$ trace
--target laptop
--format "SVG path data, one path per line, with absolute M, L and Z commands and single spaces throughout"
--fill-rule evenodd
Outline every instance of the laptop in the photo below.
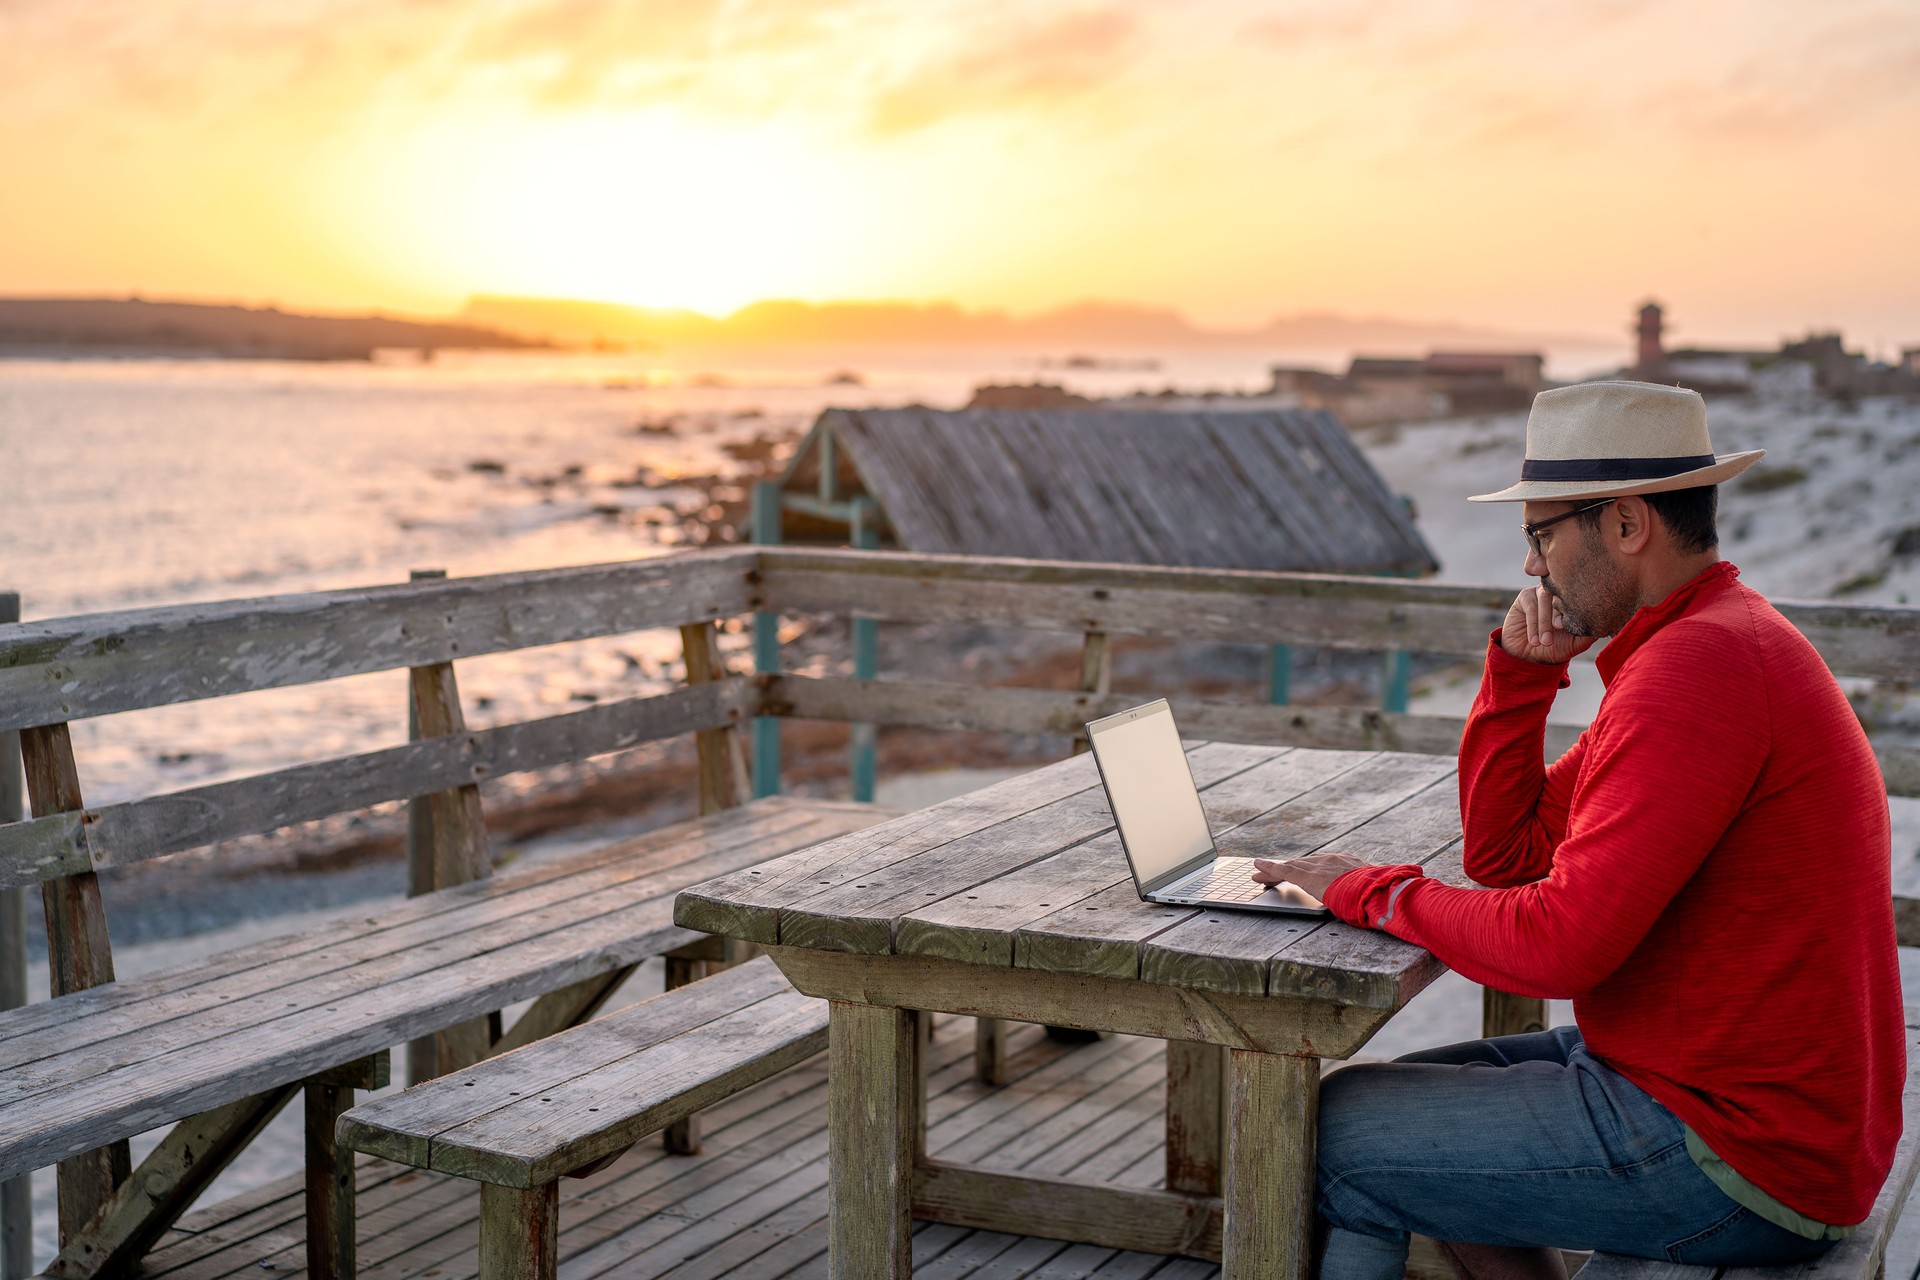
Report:
M 1253 857 L 1271 855 L 1227 835 L 1228 849 L 1223 853 L 1213 840 L 1168 703 L 1163 699 L 1086 724 L 1099 774 L 1116 820 L 1123 846 L 1140 898 L 1156 903 L 1318 916 L 1331 914 L 1320 901 L 1291 883 L 1267 888 L 1252 881 Z M 1236 856 L 1236 843 L 1245 850 Z

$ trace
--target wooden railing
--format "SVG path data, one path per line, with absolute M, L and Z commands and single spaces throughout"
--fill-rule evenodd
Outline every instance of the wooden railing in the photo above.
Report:
M 1074 633 L 1426 653 L 1480 660 L 1516 589 L 1356 577 L 1086 564 L 886 553 L 762 548 L 755 608 L 773 614 L 848 613 L 890 622 L 972 624 Z M 965 686 L 918 681 L 806 676 L 767 671 L 761 714 L 935 728 L 1072 734 L 1085 720 L 1138 703 L 1138 695 Z M 1390 713 L 1368 708 L 1273 706 L 1251 699 L 1233 702 L 1172 698 L 1183 731 L 1191 736 L 1255 743 L 1452 754 L 1465 723 L 1459 718 Z M 1814 643 L 1836 675 L 1893 681 L 1920 677 L 1920 609 L 1775 601 L 1780 611 Z M 1891 795 L 1920 795 L 1920 749 L 1892 746 L 1877 751 Z M 1570 746 L 1579 729 L 1550 725 L 1546 741 L 1550 755 Z
M 22 730 L 45 780 L 30 819 L 0 825 L 0 887 L 51 882 L 388 802 L 446 793 L 503 774 L 545 768 L 664 738 L 791 718 L 949 729 L 1075 734 L 1085 720 L 1130 705 L 1138 696 L 1106 690 L 1107 637 L 1124 635 L 1479 657 L 1511 599 L 1511 589 L 1383 579 L 783 548 L 733 548 L 616 564 L 92 615 L 0 626 L 0 732 Z M 527 722 L 431 736 L 400 746 L 101 807 L 77 802 L 79 776 L 63 726 L 77 719 L 403 668 L 420 671 L 471 657 L 633 631 L 678 627 L 689 645 L 721 619 L 822 613 L 886 623 L 980 624 L 1085 635 L 1089 668 L 1080 690 L 989 688 L 900 679 L 808 676 L 781 671 L 777 644 L 756 644 L 757 673 L 729 674 L 694 656 L 690 687 Z M 1272 706 L 1252 696 L 1244 701 L 1173 699 L 1187 734 L 1242 742 L 1453 753 L 1461 720 L 1342 707 Z M 1779 603 L 1839 675 L 1902 682 L 1920 671 L 1920 609 Z M 1877 752 L 1892 795 L 1920 795 L 1920 750 L 1885 746 Z M 740 772 L 705 738 L 701 776 L 716 791 Z M 777 733 L 759 733 L 755 776 L 776 778 Z M 1920 904 L 1902 904 L 1903 941 L 1920 936 Z M 1577 730 L 1551 728 L 1549 751 L 1565 748 Z

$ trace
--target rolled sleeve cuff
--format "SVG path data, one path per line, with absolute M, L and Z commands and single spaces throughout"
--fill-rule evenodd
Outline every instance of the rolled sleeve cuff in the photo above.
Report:
M 1488 673 L 1496 673 L 1504 685 L 1519 685 L 1530 684 L 1545 688 L 1561 689 L 1570 686 L 1569 663 L 1547 664 L 1513 656 L 1504 649 L 1501 643 L 1502 629 L 1495 629 L 1491 634 L 1486 662 Z
M 1324 904 L 1339 918 L 1349 924 L 1367 928 L 1386 929 L 1396 918 L 1402 893 L 1410 883 L 1425 876 L 1422 868 L 1413 864 L 1359 868 L 1343 873 L 1332 882 L 1323 898 Z

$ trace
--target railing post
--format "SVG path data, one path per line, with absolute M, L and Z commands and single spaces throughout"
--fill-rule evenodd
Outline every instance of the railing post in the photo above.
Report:
M 873 800 L 876 782 L 877 729 L 873 724 L 854 724 L 851 729 L 852 800 L 869 804 Z M 877 676 L 877 620 L 857 617 L 850 620 L 854 679 L 871 680 Z M 850 542 L 856 549 L 871 550 L 878 548 L 877 509 L 871 498 L 856 497 L 850 500 Z
M 1084 633 L 1081 676 L 1078 687 L 1080 691 L 1103 697 L 1111 691 L 1111 641 L 1109 633 L 1102 631 L 1089 631 Z M 1072 751 L 1076 756 L 1092 750 L 1085 731 L 1074 734 Z
M 0 889 L 0 1010 L 19 1008 L 27 1003 L 27 946 L 28 906 L 25 886 Z M 33 1274 L 31 1175 L 23 1175 L 0 1184 L 0 1280 L 23 1280 Z M 20 822 L 26 817 L 25 794 L 18 732 L 0 732 L 0 823 Z M 12 623 L 20 620 L 20 595 L 0 591 L 0 623 Z
M 1383 655 L 1381 706 L 1387 713 L 1404 714 L 1408 711 L 1410 691 L 1410 654 L 1404 651 L 1394 650 Z M 1403 571 L 1393 571 L 1382 575 L 1391 578 L 1408 579 L 1416 575 Z
M 477 785 L 467 785 L 413 800 L 409 810 L 409 896 L 455 886 L 491 876 L 491 859 L 487 832 Z M 451 661 L 409 668 L 409 726 L 411 739 L 440 738 L 465 732 L 465 720 Z M 478 1018 L 408 1044 L 409 1085 L 467 1066 L 484 1058 L 497 1035 L 496 1018 Z M 416 570 L 411 576 L 413 581 L 445 579 L 445 570 Z
M 752 775 L 753 793 L 756 798 L 778 795 L 780 791 L 780 726 L 777 717 L 758 716 L 753 723 Z M 779 545 L 781 532 L 781 489 L 778 481 L 763 481 L 755 484 L 752 494 L 751 519 L 751 539 L 755 545 L 770 546 Z M 755 672 L 760 675 L 777 675 L 781 668 L 778 614 L 769 612 L 756 612 L 752 619 Z
M 1291 645 L 1278 644 L 1270 646 L 1269 655 L 1267 690 L 1269 705 L 1285 705 L 1289 703 L 1293 651 Z
M 1410 654 L 1404 651 L 1389 651 L 1384 655 L 1383 668 L 1382 709 L 1390 713 L 1405 714 L 1408 709 L 1410 689 Z
M 103 901 L 96 873 L 89 870 L 40 883 L 47 938 L 50 995 L 57 997 L 114 981 L 114 968 Z M 96 1212 L 109 1202 L 130 1173 L 129 1145 L 125 1139 L 61 1161 L 56 1177 L 61 1247 L 82 1233 Z M 31 812 L 34 817 L 86 809 L 67 722 L 29 727 L 20 733 L 21 754 Z
M 406 857 L 407 871 L 407 897 L 421 896 L 434 890 L 432 815 L 427 797 L 421 796 L 407 801 Z M 431 1034 L 411 1040 L 406 1047 L 406 1080 L 410 1086 L 438 1076 L 435 1040 Z M 418 710 L 410 694 L 407 703 L 409 741 L 419 741 L 420 733 Z M 445 569 L 411 570 L 410 582 L 445 578 Z

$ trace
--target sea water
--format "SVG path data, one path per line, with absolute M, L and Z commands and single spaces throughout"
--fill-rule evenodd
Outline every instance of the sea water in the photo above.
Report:
M 706 537 L 712 481 L 742 472 L 729 450 L 760 438 L 795 439 L 823 408 L 914 403 L 958 408 L 978 381 L 1053 378 L 1034 355 L 971 351 L 914 353 L 787 350 L 674 355 L 460 354 L 333 365 L 267 361 L 0 361 L 0 591 L 18 591 L 26 619 L 406 581 L 415 568 L 465 576 L 657 556 Z M 75 746 L 89 803 L 106 803 L 404 741 L 404 672 L 383 674 L 76 722 Z M 654 691 L 678 649 L 669 631 L 469 660 L 459 672 L 471 724 L 481 726 L 548 714 L 569 704 Z M 1095 393 L 1179 383 L 1252 389 L 1264 381 L 1264 361 L 1251 354 L 1202 356 L 1156 371 L 1076 370 L 1076 385 Z M 828 380 L 852 370 L 860 382 Z

